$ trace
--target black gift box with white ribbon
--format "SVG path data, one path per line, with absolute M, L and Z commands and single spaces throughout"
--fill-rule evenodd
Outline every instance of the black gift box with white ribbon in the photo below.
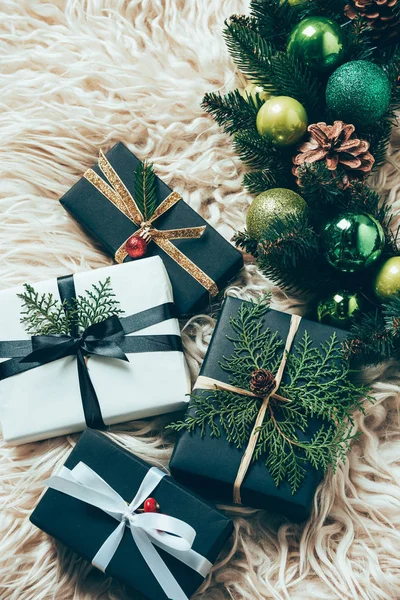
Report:
M 67 546 L 87 560 L 91 562 L 108 537 L 114 532 L 119 522 L 113 517 L 96 507 L 54 489 L 48 489 L 31 516 L 32 523 Z M 192 549 L 213 564 L 233 529 L 231 521 L 222 513 L 180 485 L 171 476 L 164 476 L 151 494 L 160 506 L 160 513 L 179 519 L 196 530 Z M 69 471 L 83 463 L 97 474 L 128 503 L 132 501 L 151 466 L 102 434 L 88 429 L 83 434 L 64 465 Z M 122 539 L 105 572 L 119 581 L 130 589 L 138 591 L 151 600 L 167 600 L 167 596 L 154 576 L 135 543 L 127 526 Z M 157 549 L 159 555 L 186 595 L 191 596 L 203 582 L 203 576 L 163 550 Z

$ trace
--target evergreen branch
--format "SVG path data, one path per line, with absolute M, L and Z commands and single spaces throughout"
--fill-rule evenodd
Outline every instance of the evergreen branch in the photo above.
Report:
M 256 169 L 260 168 L 279 168 L 279 151 L 266 136 L 260 136 L 257 131 L 247 131 L 246 130 L 235 133 L 233 145 L 237 153 L 245 164 Z
M 278 392 L 291 402 L 286 403 L 270 398 L 264 422 L 259 429 L 253 461 L 263 459 L 276 485 L 288 480 L 293 494 L 297 491 L 305 476 L 307 463 L 318 470 L 326 471 L 331 466 L 334 470 L 339 460 L 344 460 L 354 434 L 353 411 L 358 410 L 364 411 L 363 402 L 367 395 L 367 389 L 352 382 L 348 363 L 344 358 L 342 347 L 335 334 L 320 345 L 315 345 L 306 331 L 289 353 L 283 381 Z M 275 374 L 282 358 L 283 341 L 265 325 L 265 317 L 268 311 L 266 298 L 257 303 L 242 303 L 235 318 L 231 319 L 233 352 L 220 366 L 229 373 L 229 381 L 240 388 L 250 390 L 251 373 L 256 369 L 268 369 Z M 223 432 L 228 442 L 234 444 L 236 448 L 243 449 L 247 446 L 262 400 L 239 394 L 215 389 L 211 392 L 197 390 L 192 396 L 188 412 L 184 420 L 168 426 L 175 431 L 194 431 L 198 428 L 202 436 L 208 435 L 220 438 Z
M 233 59 L 240 69 L 244 73 L 251 79 L 258 83 L 267 90 L 274 91 L 270 78 L 270 62 L 274 52 L 272 45 L 262 38 L 260 34 L 236 23 L 227 21 L 225 24 L 224 37 L 229 51 Z
M 145 161 L 139 164 L 135 172 L 134 193 L 134 198 L 139 209 L 144 217 L 144 221 L 149 221 L 155 210 L 157 201 L 156 186 L 156 177 L 151 163 Z
M 286 42 L 287 37 L 299 19 L 299 15 L 298 10 L 287 2 L 282 3 L 280 0 L 252 0 L 250 3 L 250 12 L 257 24 L 257 30 L 262 37 L 267 40 L 273 40 L 274 45 L 283 48 Z
M 271 188 L 278 187 L 291 187 L 293 182 L 293 177 L 289 174 L 285 176 L 282 168 L 282 172 L 278 165 L 278 169 L 276 172 L 274 168 L 264 168 L 261 170 L 249 172 L 244 175 L 243 182 L 244 187 L 251 193 L 257 195 Z
M 107 277 L 105 281 L 92 285 L 92 290 L 86 290 L 86 295 L 77 297 L 73 304 L 73 308 L 70 312 L 75 324 L 83 330 L 93 324 L 101 322 L 114 315 L 119 316 L 124 312 L 119 308 L 119 303 L 112 289 L 110 282 L 110 277 Z
M 258 30 L 258 24 L 257 20 L 253 17 L 241 14 L 237 15 L 238 14 L 233 14 L 229 19 L 230 22 L 257 32 Z
M 69 320 L 66 311 L 66 305 L 55 299 L 51 293 L 45 293 L 41 295 L 29 284 L 24 284 L 25 292 L 16 295 L 22 300 L 21 320 L 19 321 L 25 326 L 26 332 L 30 335 L 43 335 L 68 334 L 70 329 Z
M 211 114 L 218 124 L 223 127 L 225 132 L 229 134 L 233 134 L 240 130 L 251 130 L 255 131 L 257 114 L 262 102 L 257 98 L 255 99 L 251 97 L 246 100 L 240 93 L 238 89 L 223 96 L 219 93 L 208 93 L 204 95 L 201 107 L 209 114 Z
M 396 341 L 400 339 L 400 296 L 394 296 L 392 299 L 383 305 L 383 314 L 385 325 L 386 330 Z
M 357 359 L 361 357 L 368 362 L 377 364 L 399 354 L 394 341 L 392 332 L 387 330 L 385 321 L 381 311 L 376 310 L 362 314 L 360 318 L 353 323 L 350 332 L 350 336 L 345 345 L 345 351 L 347 356 Z
M 233 237 L 232 240 L 238 248 L 243 250 L 247 253 L 254 255 L 252 256 L 257 256 L 257 251 L 258 241 L 251 237 L 246 230 L 241 232 L 237 232 Z

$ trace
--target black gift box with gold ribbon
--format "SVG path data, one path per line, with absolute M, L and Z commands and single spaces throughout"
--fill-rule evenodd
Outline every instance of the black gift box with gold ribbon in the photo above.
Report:
M 162 240 L 157 244 L 157 236 L 148 245 L 146 256 L 158 255 L 163 259 L 172 283 L 175 303 L 180 315 L 190 314 L 205 306 L 209 298 L 224 288 L 228 281 L 232 279 L 243 264 L 242 255 L 181 198 L 164 211 L 152 224 L 159 232 L 188 229 L 189 237 L 185 238 L 185 232 L 177 240 L 173 233 L 169 243 Z M 135 173 L 140 161 L 123 143 L 118 143 L 104 156 L 103 163 L 111 166 L 116 175 L 114 185 L 106 175 L 107 169 L 102 169 L 96 164 L 91 171 L 96 174 L 91 178 L 84 175 L 60 200 L 61 204 L 83 227 L 92 236 L 100 243 L 106 252 L 117 260 L 129 261 L 133 259 L 120 250 L 129 238 L 140 230 L 140 223 L 137 224 L 103 193 L 96 186 L 97 175 L 109 185 L 104 188 L 106 194 L 108 189 L 112 196 L 133 194 Z M 166 198 L 171 198 L 172 190 L 156 176 L 157 205 L 160 206 Z M 190 231 L 194 228 L 205 228 L 198 238 Z M 178 256 L 174 255 L 174 247 L 179 250 Z
M 227 440 L 226 430 L 217 415 L 213 420 L 220 434 L 212 435 L 208 419 L 203 433 L 200 426 L 184 428 L 179 435 L 170 464 L 170 470 L 175 478 L 213 501 L 232 504 L 234 496 L 234 486 L 243 461 L 244 449 Z M 293 521 L 301 521 L 309 517 L 317 487 L 323 479 L 323 472 L 305 460 L 300 464 L 304 472 L 304 477 L 295 492 L 284 474 L 280 484 L 276 485 L 270 471 L 267 467 L 269 446 L 267 441 L 265 449 L 257 460 L 251 462 L 242 482 L 240 490 L 242 506 L 263 508 L 288 517 Z M 251 303 L 228 296 L 224 303 L 192 397 L 211 398 L 202 408 L 201 415 L 217 413 L 217 404 L 210 391 L 217 382 L 230 383 L 230 373 L 222 367 L 233 354 L 235 331 L 232 327 L 232 319 L 236 319 L 242 306 Z M 327 360 L 316 357 L 314 367 L 305 367 L 306 377 L 310 377 L 310 369 L 327 372 L 341 361 L 337 360 L 347 333 L 306 319 L 301 319 L 295 332 L 290 353 L 296 357 L 306 334 L 310 348 L 318 349 L 335 337 L 339 353 Z M 258 335 L 268 330 L 278 340 L 282 340 L 281 351 L 290 331 L 293 319 L 289 314 L 270 309 L 264 316 Z M 308 442 L 316 435 L 321 425 L 320 418 L 308 417 L 305 430 L 296 432 L 300 440 Z M 229 419 L 234 416 L 232 408 L 240 402 L 240 395 L 225 403 L 226 410 L 225 423 L 227 429 L 234 430 Z M 247 416 L 234 420 L 238 435 L 241 428 L 247 428 Z M 287 375 L 291 365 L 283 371 L 282 387 L 277 390 L 278 395 L 290 379 Z M 195 407 L 191 401 L 185 419 L 196 417 Z M 256 421 L 258 406 L 250 417 L 249 432 Z M 270 352 L 267 362 L 276 368 L 279 363 Z M 279 412 L 279 400 L 271 403 L 277 416 Z M 319 394 L 326 393 L 317 389 L 312 392 L 317 403 Z M 252 398 L 243 396 L 243 408 Z M 342 383 L 333 379 L 332 390 Z M 296 422 L 293 429 L 287 429 L 290 436 L 296 429 Z M 209 380 L 209 387 L 203 389 L 203 383 Z M 301 387 L 300 381 L 299 394 L 303 393 Z M 283 451 L 289 447 L 283 445 Z

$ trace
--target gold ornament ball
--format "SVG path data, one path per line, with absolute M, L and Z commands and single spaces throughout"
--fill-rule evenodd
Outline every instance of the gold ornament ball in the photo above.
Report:
M 303 198 L 291 190 L 283 188 L 275 188 L 264 192 L 257 196 L 253 201 L 248 210 L 246 222 L 249 235 L 256 240 L 260 240 L 264 231 L 273 218 L 282 217 L 292 214 L 301 214 L 306 210 L 307 206 Z
M 385 301 L 389 300 L 394 296 L 400 294 L 400 255 L 386 260 L 380 268 L 376 276 L 374 287 L 375 293 L 380 300 Z
M 349 292 L 344 289 L 321 300 L 318 305 L 317 314 L 319 322 L 325 324 L 343 329 L 349 329 L 356 314 L 360 312 L 360 299 L 358 294 Z
M 240 90 L 240 93 L 245 100 L 249 100 L 251 98 L 256 101 L 257 94 L 261 101 L 266 101 L 270 98 L 270 94 L 266 91 L 265 91 L 263 87 L 254 83 L 250 83 L 242 90 Z
M 265 102 L 258 112 L 256 120 L 256 125 L 258 133 L 263 136 L 267 136 L 272 142 L 278 146 L 289 146 L 298 142 L 302 137 L 306 131 L 308 123 L 307 113 L 302 105 L 296 99 L 286 96 L 278 96 L 271 98 Z

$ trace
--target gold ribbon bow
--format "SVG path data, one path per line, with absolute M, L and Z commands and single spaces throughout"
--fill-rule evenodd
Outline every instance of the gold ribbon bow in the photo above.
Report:
M 234 504 L 241 504 L 241 487 L 251 463 L 260 432 L 271 397 L 282 402 L 290 402 L 290 400 L 284 398 L 276 393 L 280 387 L 288 356 L 301 321 L 301 317 L 296 315 L 292 315 L 288 335 L 286 341 L 284 350 L 278 370 L 275 376 L 274 384 L 270 392 L 265 396 L 260 396 L 249 391 L 226 383 L 215 379 L 202 376 L 199 376 L 194 386 L 193 391 L 197 389 L 208 390 L 217 390 L 233 392 L 241 395 L 259 398 L 263 400 L 250 436 L 248 444 L 242 458 L 234 484 L 233 489 L 233 500 Z
M 147 241 L 151 240 L 155 243 L 169 256 L 206 289 L 213 297 L 220 293 L 215 282 L 176 247 L 172 244 L 171 240 L 178 239 L 197 239 L 203 236 L 206 226 L 168 230 L 158 230 L 152 225 L 158 218 L 175 205 L 181 198 L 177 192 L 172 192 L 156 209 L 150 219 L 145 220 L 133 197 L 107 159 L 100 149 L 99 162 L 99 167 L 109 183 L 103 180 L 93 169 L 88 169 L 83 176 L 117 208 L 139 228 L 133 235 L 144 237 Z M 122 263 L 128 254 L 125 249 L 127 239 L 115 253 L 115 262 Z

